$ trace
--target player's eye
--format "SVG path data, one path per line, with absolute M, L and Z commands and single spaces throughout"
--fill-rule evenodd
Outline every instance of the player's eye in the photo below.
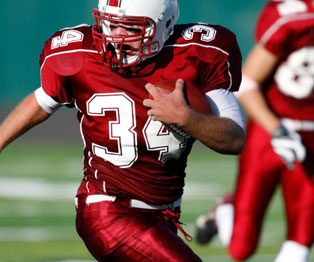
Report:
M 118 28 L 118 24 L 115 24 L 111 23 L 110 26 L 110 30 L 112 31 L 117 29 Z
M 141 30 L 143 29 L 130 27 L 125 29 L 127 30 L 127 31 L 133 34 L 139 34 L 143 31 Z

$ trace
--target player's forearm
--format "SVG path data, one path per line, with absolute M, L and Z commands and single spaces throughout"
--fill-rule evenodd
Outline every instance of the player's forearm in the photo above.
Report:
M 280 122 L 278 118 L 271 110 L 267 104 L 264 98 L 260 92 L 258 88 L 253 90 L 249 91 L 242 95 L 239 99 L 239 101 L 242 105 L 250 117 L 262 127 L 270 134 L 276 129 L 280 126 Z
M 279 121 L 275 114 L 272 112 L 260 90 L 260 86 L 269 76 L 275 68 L 278 62 L 278 58 L 273 54 L 268 51 L 263 45 L 257 44 L 251 51 L 247 58 L 243 67 L 243 74 L 242 81 L 239 93 L 237 97 L 239 101 L 247 112 L 249 116 L 266 130 L 270 135 L 280 125 Z
M 243 148 L 245 139 L 245 133 L 243 129 L 237 124 L 232 120 L 227 118 L 219 117 L 212 116 L 199 113 L 193 110 L 191 110 L 187 115 L 185 122 L 181 127 L 195 138 L 199 140 L 204 144 L 213 150 L 220 153 L 225 154 L 240 154 Z
M 0 126 L 0 152 L 11 142 L 18 137 L 34 126 L 48 118 L 50 115 L 39 106 L 36 99 L 34 94 L 32 93 L 23 100 L 8 116 L 3 122 Z

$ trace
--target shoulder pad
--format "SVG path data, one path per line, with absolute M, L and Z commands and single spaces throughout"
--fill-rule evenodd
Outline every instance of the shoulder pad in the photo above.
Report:
M 210 46 L 220 48 L 227 51 L 231 49 L 237 42 L 235 34 L 231 31 L 223 26 L 203 23 L 194 23 L 190 24 L 180 24 L 175 26 L 173 36 L 167 41 L 166 45 L 189 45 Z
M 83 24 L 75 27 L 70 27 L 62 29 L 53 34 L 49 40 L 45 42 L 44 51 L 46 55 L 53 53 L 60 52 L 78 49 L 91 49 L 96 50 L 93 43 L 93 39 L 91 31 L 92 31 L 92 26 Z

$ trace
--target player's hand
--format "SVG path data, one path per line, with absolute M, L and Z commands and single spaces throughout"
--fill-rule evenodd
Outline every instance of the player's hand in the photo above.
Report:
M 176 82 L 174 90 L 169 94 L 164 93 L 158 89 L 152 84 L 148 83 L 145 87 L 153 99 L 146 99 L 143 101 L 143 105 L 150 108 L 147 113 L 153 120 L 157 120 L 162 122 L 165 124 L 174 124 L 180 126 L 184 125 L 187 115 L 186 111 L 190 109 L 187 104 L 185 100 L 183 92 L 184 86 L 184 81 L 179 78 Z
M 281 126 L 275 130 L 272 134 L 271 144 L 274 150 L 282 159 L 290 170 L 294 168 L 294 162 L 297 161 L 301 163 L 306 157 L 306 151 L 305 147 L 302 142 L 300 135 L 293 130 L 290 130 L 281 124 Z

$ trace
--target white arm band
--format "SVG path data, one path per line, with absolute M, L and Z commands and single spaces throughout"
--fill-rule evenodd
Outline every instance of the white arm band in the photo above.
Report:
M 51 97 L 46 94 L 42 87 L 39 87 L 41 88 L 36 89 L 34 93 L 37 101 L 38 103 L 47 113 L 52 114 L 62 105 L 51 98 Z
M 238 92 L 235 92 L 235 96 L 238 98 L 242 96 L 245 93 L 249 91 L 254 89 L 258 89 L 260 84 L 253 79 L 243 74 L 242 77 L 242 81 Z
M 216 89 L 218 90 L 213 90 L 206 93 L 210 100 L 211 106 L 216 116 L 221 117 L 229 118 L 233 120 L 235 122 L 244 130 L 245 130 L 245 125 L 242 114 L 241 109 L 233 93 L 224 89 Z

